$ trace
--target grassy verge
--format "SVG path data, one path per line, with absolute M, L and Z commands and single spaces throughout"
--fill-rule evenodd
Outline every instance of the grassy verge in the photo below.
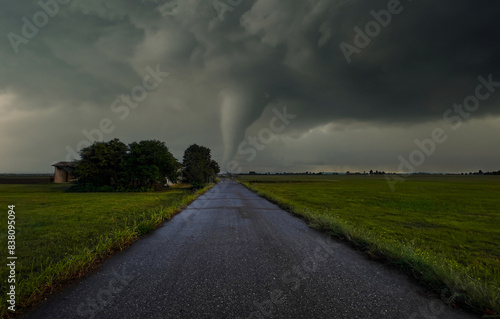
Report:
M 356 247 L 367 250 L 369 256 L 389 262 L 414 276 L 453 305 L 461 305 L 489 315 L 500 314 L 500 182 L 499 177 L 473 178 L 459 177 L 455 178 L 421 177 L 410 178 L 404 183 L 398 185 L 398 192 L 392 193 L 382 177 L 371 176 L 297 177 L 256 177 L 239 178 L 242 184 L 288 211 L 305 219 L 310 226 L 347 240 Z
M 42 184 L 40 185 L 0 185 L 0 205 L 3 209 L 4 222 L 0 223 L 0 237 L 1 257 L 6 261 L 7 251 L 7 205 L 15 205 L 16 217 L 16 286 L 16 310 L 22 310 L 38 302 L 57 289 L 61 284 L 80 277 L 92 270 L 97 264 L 115 252 L 123 249 L 139 237 L 159 227 L 165 220 L 169 220 L 210 187 L 195 192 L 181 188 L 155 193 L 65 193 L 66 186 Z M 8 305 L 6 301 L 8 269 L 1 266 L 0 273 L 2 280 L 0 295 L 0 318 L 8 318 L 14 315 L 6 309 Z

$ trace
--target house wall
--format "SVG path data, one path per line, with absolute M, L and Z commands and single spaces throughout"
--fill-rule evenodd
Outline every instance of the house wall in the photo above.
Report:
M 57 167 L 55 167 L 54 178 L 54 183 L 65 183 L 70 181 L 70 177 L 68 173 L 64 170 Z

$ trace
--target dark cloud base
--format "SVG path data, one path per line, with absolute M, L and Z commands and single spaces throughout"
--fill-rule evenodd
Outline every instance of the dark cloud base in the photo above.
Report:
M 14 109 L 17 115 L 12 117 L 16 122 L 3 127 L 1 137 L 6 145 L 15 126 L 32 123 L 19 138 L 29 149 L 29 132 L 45 131 L 55 157 L 64 157 L 65 144 L 76 145 L 81 138 L 81 130 L 95 126 L 101 118 L 110 116 L 110 104 L 117 96 L 128 93 L 143 78 L 145 67 L 159 64 L 171 73 L 171 80 L 147 99 L 133 118 L 121 123 L 117 133 L 129 136 L 153 136 L 162 126 L 157 121 L 184 133 L 161 133 L 180 145 L 199 140 L 207 142 L 228 160 L 234 157 L 239 143 L 272 105 L 286 105 L 299 117 L 284 134 L 299 137 L 316 127 L 330 123 L 361 123 L 384 130 L 395 125 L 411 127 L 418 124 L 440 121 L 445 111 L 474 92 L 480 75 L 500 81 L 500 45 L 497 40 L 499 32 L 500 1 L 400 1 L 401 13 L 391 16 L 391 22 L 372 38 L 370 44 L 351 55 L 349 64 L 340 47 L 342 42 L 354 45 L 355 27 L 362 29 L 375 18 L 371 12 L 386 9 L 391 1 L 357 1 L 323 0 L 303 2 L 286 2 L 274 0 L 246 1 L 226 12 L 221 20 L 214 8 L 202 1 L 69 1 L 28 43 L 19 45 L 20 53 L 15 53 L 7 35 L 12 32 L 22 36 L 23 16 L 29 19 L 42 8 L 35 1 L 23 2 L 7 0 L 0 15 L 0 25 L 3 35 L 0 50 L 0 97 L 8 93 L 15 96 L 15 105 L 3 105 L 4 110 Z M 491 95 L 470 118 L 478 120 L 499 116 L 500 93 Z M 40 122 L 30 122 L 29 117 L 51 111 L 51 116 L 40 116 Z M 0 170 L 19 169 L 17 165 L 5 162 Z M 180 123 L 197 123 L 189 130 L 181 129 Z M 497 158 L 485 148 L 485 161 Z M 33 169 L 47 165 L 41 162 L 27 165 Z M 65 123 L 58 128 L 48 123 Z M 268 165 L 284 165 L 278 160 Z M 207 117 L 218 120 L 202 121 Z

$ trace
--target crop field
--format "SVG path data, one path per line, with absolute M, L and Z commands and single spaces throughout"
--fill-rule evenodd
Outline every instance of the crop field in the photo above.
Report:
M 367 251 L 367 256 L 384 260 L 405 270 L 438 291 L 454 294 L 458 301 L 471 307 L 500 310 L 500 176 L 458 176 L 450 175 L 408 176 L 404 182 L 396 183 L 394 193 L 381 175 L 299 175 L 295 176 L 275 175 L 248 175 L 237 177 L 246 186 L 291 212 L 303 217 L 311 226 L 348 240 L 357 247 Z
M 17 305 L 22 307 L 34 302 L 46 293 L 54 290 L 57 285 L 67 280 L 77 278 L 92 268 L 95 263 L 117 250 L 121 250 L 139 236 L 154 229 L 195 198 L 202 191 L 195 193 L 187 188 L 174 188 L 162 192 L 140 193 L 65 193 L 68 186 L 59 184 L 16 184 L 0 185 L 0 206 L 3 211 L 4 220 L 0 225 L 0 236 L 1 258 L 6 262 L 7 252 L 7 219 L 8 205 L 15 205 L 16 249 L 16 289 Z M 6 307 L 7 281 L 2 281 L 0 292 L 0 317 L 3 317 Z M 9 272 L 8 267 L 1 267 L 0 278 L 8 278 Z
M 43 175 L 44 176 L 30 175 L 8 175 L 0 174 L 0 184 L 46 184 L 50 182 L 51 178 L 51 176 Z

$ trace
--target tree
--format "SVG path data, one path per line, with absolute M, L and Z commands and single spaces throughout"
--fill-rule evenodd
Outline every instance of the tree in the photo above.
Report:
M 88 184 L 90 188 L 97 188 L 103 186 L 116 186 L 119 180 L 122 169 L 122 161 L 127 153 L 127 146 L 116 138 L 108 142 L 96 142 L 80 151 L 81 159 L 76 162 L 75 176 L 78 178 L 78 184 L 84 185 Z
M 75 190 L 80 191 L 99 191 L 103 190 L 108 191 L 116 190 L 118 186 L 150 187 L 160 183 L 164 185 L 168 178 L 172 181 L 177 181 L 179 172 L 181 165 L 173 156 L 169 151 L 164 142 L 153 140 L 149 140 L 138 142 L 133 142 L 128 146 L 116 139 L 108 142 L 96 142 L 90 146 L 80 151 L 81 160 L 77 161 L 75 173 L 78 180 Z
M 146 140 L 129 144 L 129 152 L 124 159 L 124 170 L 123 174 L 124 180 L 127 184 L 131 183 L 135 186 L 145 187 L 160 183 L 164 185 L 168 179 L 174 182 L 178 180 L 178 172 L 181 167 L 181 165 L 170 152 L 165 143 L 157 140 Z
M 212 170 L 211 174 L 214 176 L 220 173 L 220 167 L 218 163 L 214 160 L 212 158 L 211 163 L 211 170 Z
M 195 187 L 201 187 L 208 182 L 211 177 L 214 178 L 216 174 L 220 172 L 219 164 L 211 158 L 211 149 L 194 144 L 186 148 L 183 159 L 184 176 L 188 183 L 192 184 Z

